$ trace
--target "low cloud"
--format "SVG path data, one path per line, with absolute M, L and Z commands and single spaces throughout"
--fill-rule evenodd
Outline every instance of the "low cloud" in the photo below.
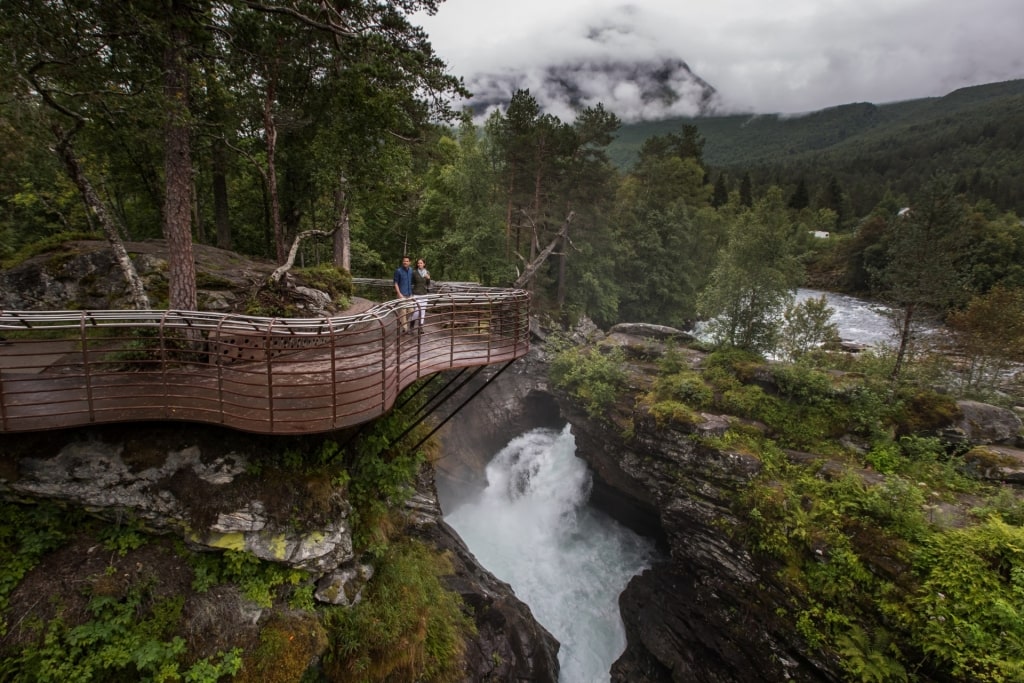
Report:
M 959 87 L 1024 77 L 1024 16 L 1018 0 L 834 0 L 717 0 L 713 3 L 680 3 L 676 0 L 637 0 L 632 5 L 612 0 L 519 0 L 516 4 L 491 0 L 446 0 L 434 17 L 421 17 L 436 50 L 485 102 L 511 84 L 527 88 L 552 114 L 571 114 L 572 104 L 553 83 L 552 74 L 572 73 L 579 102 L 599 101 L 626 120 L 691 114 L 702 105 L 700 81 L 667 78 L 680 97 L 667 104 L 649 96 L 649 79 L 631 77 L 631 66 L 687 63 L 694 75 L 717 90 L 713 105 L 720 111 L 803 112 L 858 101 L 882 102 L 941 95 Z

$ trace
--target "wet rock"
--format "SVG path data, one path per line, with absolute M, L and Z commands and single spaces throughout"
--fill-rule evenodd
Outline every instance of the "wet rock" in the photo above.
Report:
M 314 595 L 317 600 L 324 603 L 345 606 L 357 605 L 362 599 L 362 591 L 367 582 L 372 578 L 374 571 L 372 564 L 353 563 L 329 573 L 317 581 L 316 588 Z
M 440 507 L 435 505 L 438 514 L 432 518 L 424 516 L 423 499 L 436 499 L 433 469 L 424 466 L 418 478 L 414 499 L 419 500 L 408 511 L 416 519 L 414 534 L 451 559 L 453 574 L 442 578 L 448 589 L 457 592 L 469 607 L 478 632 L 467 642 L 465 683 L 475 683 L 479 681 L 524 681 L 557 683 L 559 674 L 558 652 L 560 643 L 535 620 L 529 607 L 517 598 L 509 585 L 496 577 L 480 565 L 457 533 L 441 518 Z

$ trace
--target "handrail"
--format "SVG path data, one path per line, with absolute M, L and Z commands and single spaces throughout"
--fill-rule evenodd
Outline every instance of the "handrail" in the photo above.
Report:
M 162 310 L 0 311 L 0 433 L 33 431 L 123 421 L 176 420 L 212 423 L 254 433 L 291 434 L 326 432 L 369 421 L 389 411 L 399 393 L 415 381 L 441 371 L 510 361 L 525 355 L 529 348 L 529 294 L 525 291 L 474 286 L 468 283 L 438 283 L 433 293 L 416 298 L 426 310 L 422 332 L 402 333 L 400 324 L 415 311 L 410 299 L 385 301 L 358 315 L 286 319 L 197 311 Z M 359 280 L 360 285 L 388 290 L 391 281 Z

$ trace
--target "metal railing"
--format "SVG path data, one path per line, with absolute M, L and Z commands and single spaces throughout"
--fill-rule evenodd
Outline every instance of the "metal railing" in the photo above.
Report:
M 297 319 L 280 319 L 189 311 L 0 311 L 0 432 L 19 432 L 128 421 L 177 420 L 214 423 L 254 433 L 291 434 L 325 432 L 369 421 L 389 411 L 400 392 L 418 379 L 444 370 L 512 361 L 529 350 L 529 294 L 523 291 L 459 285 L 417 298 L 384 302 L 359 315 Z M 371 283 L 385 291 L 391 282 L 360 280 L 362 286 Z M 421 315 L 424 321 L 405 333 L 404 326 Z

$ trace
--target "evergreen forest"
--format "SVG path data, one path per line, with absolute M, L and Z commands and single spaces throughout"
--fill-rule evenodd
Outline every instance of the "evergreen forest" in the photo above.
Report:
M 918 314 L 946 317 L 994 291 L 1013 294 L 1024 288 L 1021 165 L 1024 158 L 1024 80 L 970 88 L 939 98 L 884 105 L 853 104 L 797 117 L 733 117 L 623 125 L 599 104 L 566 121 L 543 112 L 529 90 L 516 91 L 505 109 L 475 122 L 448 104 L 465 89 L 434 53 L 426 35 L 408 19 L 412 11 L 435 11 L 437 0 L 353 4 L 331 9 L 315 3 L 43 3 L 15 0 L 0 25 L 11 58 L 4 61 L 0 110 L 0 256 L 8 266 L 43 246 L 76 235 L 103 235 L 114 242 L 164 237 L 171 251 L 169 301 L 155 304 L 195 308 L 191 243 L 206 243 L 283 263 L 294 243 L 303 266 L 331 263 L 361 277 L 388 277 L 403 253 L 426 259 L 436 279 L 529 286 L 537 309 L 569 323 L 586 315 L 602 326 L 642 320 L 683 327 L 721 315 L 751 291 L 788 291 L 803 283 L 908 304 L 892 277 L 910 250 L 931 247 L 952 260 L 949 282 L 920 283 L 912 297 Z M 764 305 L 776 313 L 786 297 Z

